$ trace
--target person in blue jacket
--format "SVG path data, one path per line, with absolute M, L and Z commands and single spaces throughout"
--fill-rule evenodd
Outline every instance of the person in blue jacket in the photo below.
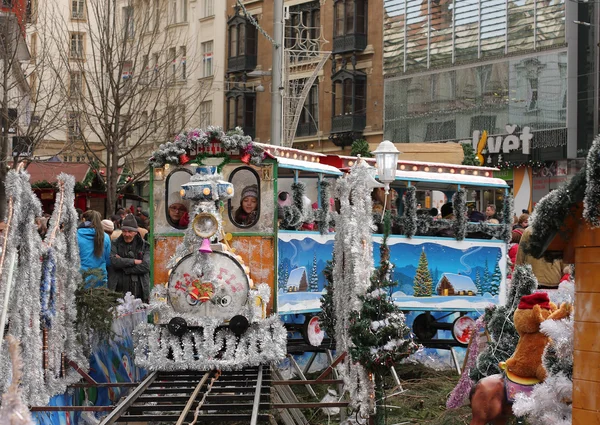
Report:
M 111 243 L 110 238 L 104 231 L 101 220 L 101 216 L 99 212 L 92 210 L 88 210 L 83 213 L 83 222 L 79 225 L 77 233 L 80 257 L 80 269 L 82 273 L 91 269 L 99 269 L 102 274 L 102 281 L 95 284 L 95 286 L 107 285 L 108 279 L 107 268 L 110 264 Z

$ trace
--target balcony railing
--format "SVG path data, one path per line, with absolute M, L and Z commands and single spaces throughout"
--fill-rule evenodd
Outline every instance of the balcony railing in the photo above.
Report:
M 249 71 L 255 69 L 257 64 L 257 55 L 242 55 L 244 56 L 228 57 L 228 64 L 227 71 L 232 72 Z
M 333 39 L 333 53 L 336 54 L 340 53 L 358 51 L 362 51 L 366 48 L 367 44 L 367 34 L 349 34 L 342 36 L 335 36 Z
M 332 117 L 332 128 L 331 133 L 356 132 L 362 132 L 366 125 L 366 115 L 359 115 L 347 114 L 349 115 L 338 116 Z

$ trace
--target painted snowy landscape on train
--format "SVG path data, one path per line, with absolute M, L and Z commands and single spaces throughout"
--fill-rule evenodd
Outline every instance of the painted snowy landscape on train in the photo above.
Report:
M 391 236 L 388 243 L 390 247 L 391 261 L 394 265 L 393 276 L 396 285 L 390 289 L 391 296 L 400 307 L 407 310 L 434 310 L 467 311 L 483 310 L 486 306 L 503 302 L 506 279 L 506 245 L 500 241 L 458 241 L 447 238 L 407 238 L 399 236 Z M 320 309 L 320 299 L 327 283 L 323 271 L 332 257 L 334 236 L 295 232 L 279 234 L 278 310 L 280 314 L 315 312 Z M 374 236 L 374 265 L 378 266 L 381 237 Z

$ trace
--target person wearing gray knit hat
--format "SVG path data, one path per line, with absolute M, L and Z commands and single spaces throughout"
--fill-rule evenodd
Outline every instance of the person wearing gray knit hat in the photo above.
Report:
M 133 231 L 138 232 L 138 227 L 137 222 L 132 214 L 128 214 L 123 220 L 121 226 L 121 230 L 124 231 Z
M 236 211 L 234 217 L 235 223 L 240 226 L 250 226 L 256 223 L 258 215 L 259 197 L 258 186 L 254 184 L 244 188 L 240 198 L 240 206 Z
M 122 233 L 112 244 L 110 259 L 109 277 L 108 281 L 110 289 L 123 293 L 131 292 L 136 297 L 148 303 L 150 292 L 149 275 L 150 267 L 149 263 L 150 259 L 150 249 L 149 245 L 142 237 L 138 228 L 136 219 L 133 215 L 129 214 L 123 220 L 121 229 Z

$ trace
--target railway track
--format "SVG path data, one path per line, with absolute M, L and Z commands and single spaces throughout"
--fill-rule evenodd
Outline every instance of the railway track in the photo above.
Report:
M 271 375 L 270 369 L 260 366 L 236 371 L 195 371 L 153 372 L 123 400 L 115 408 L 103 421 L 101 425 L 128 422 L 139 424 L 148 423 L 187 425 L 212 423 L 251 424 L 268 423 L 269 419 Z

